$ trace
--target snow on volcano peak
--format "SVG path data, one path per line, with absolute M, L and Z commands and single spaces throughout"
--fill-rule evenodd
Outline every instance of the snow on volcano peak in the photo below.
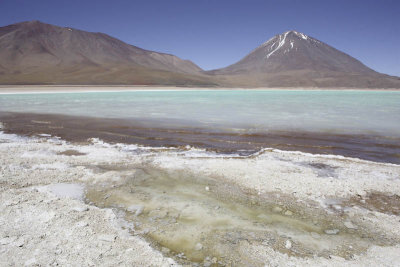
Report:
M 266 58 L 268 58 L 272 55 L 278 50 L 285 44 L 286 38 L 289 32 L 286 32 L 286 33 L 279 35 L 279 43 L 277 47 L 271 52 L 266 55 Z M 276 42 L 270 47 L 272 48 L 276 43 Z

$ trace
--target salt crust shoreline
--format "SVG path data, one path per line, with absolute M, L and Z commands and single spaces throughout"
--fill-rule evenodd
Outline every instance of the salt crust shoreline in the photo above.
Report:
M 333 197 L 344 198 L 376 191 L 400 195 L 400 166 L 334 156 L 330 157 L 297 153 L 287 153 L 275 150 L 266 151 L 257 156 L 246 158 L 213 157 L 195 149 L 181 152 L 170 150 L 155 151 L 134 146 L 110 145 L 95 139 L 91 145 L 72 144 L 55 138 L 29 138 L 0 133 L 0 266 L 40 265 L 103 266 L 119 265 L 124 266 L 171 266 L 176 265 L 173 259 L 165 257 L 139 236 L 133 236 L 121 228 L 122 221 L 109 209 L 101 209 L 83 203 L 79 196 L 79 188 L 87 183 L 96 183 L 118 178 L 118 172 L 112 171 L 99 175 L 86 166 L 94 165 L 127 164 L 152 164 L 160 168 L 180 170 L 184 169 L 196 174 L 222 176 L 244 188 L 258 190 L 260 194 L 272 191 L 294 196 L 301 202 L 314 202 L 323 205 Z M 330 259 L 320 258 L 297 258 L 275 251 L 268 247 L 249 247 L 248 252 L 262 259 L 267 266 L 397 266 L 400 260 L 400 244 L 392 247 L 371 246 L 364 255 L 357 255 L 350 262 L 336 256 Z M 363 223 L 373 225 L 387 234 L 400 238 L 400 224 L 398 216 L 356 209 L 354 213 L 355 218 L 362 218 Z M 306 165 L 309 163 L 321 163 L 331 166 L 335 170 L 331 177 L 319 177 L 317 172 Z M 69 156 L 57 154 L 67 150 L 75 150 L 86 154 L 81 156 Z
M 390 88 L 376 88 L 378 89 L 370 88 L 325 88 L 303 87 L 294 88 L 284 87 L 270 88 L 266 87 L 250 88 L 243 88 L 213 87 L 186 87 L 164 86 L 153 86 L 139 85 L 135 86 L 101 85 L 0 85 L 0 95 L 5 94 L 27 94 L 50 93 L 72 93 L 105 92 L 112 92 L 157 91 L 219 91 L 230 90 L 269 91 L 279 90 L 296 91 L 340 91 L 399 91 L 400 89 Z

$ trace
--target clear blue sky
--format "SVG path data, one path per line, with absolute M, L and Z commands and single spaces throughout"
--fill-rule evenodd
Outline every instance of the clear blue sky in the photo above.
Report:
M 274 35 L 292 29 L 299 31 L 325 42 L 355 57 L 368 66 L 380 72 L 400 76 L 400 0 L 394 0 L 268 0 L 237 0 L 144 0 L 140 1 L 130 0 L 78 0 L 0 0 L 0 25 L 6 25 L 22 21 L 37 20 L 52 24 L 96 32 L 103 32 L 129 43 L 146 49 L 169 53 L 191 60 L 206 70 L 223 67 L 236 62 L 260 44 Z

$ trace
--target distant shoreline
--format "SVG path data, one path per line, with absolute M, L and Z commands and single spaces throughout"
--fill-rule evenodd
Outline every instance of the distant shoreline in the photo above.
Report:
M 75 143 L 86 143 L 88 139 L 96 138 L 112 144 L 119 143 L 137 145 L 156 148 L 164 147 L 173 148 L 183 148 L 188 146 L 199 149 L 203 149 L 217 153 L 246 156 L 254 155 L 266 149 L 278 149 L 284 151 L 294 151 L 315 154 L 333 155 L 384 163 L 400 164 L 400 160 L 396 155 L 400 154 L 399 138 L 365 134 L 333 133 L 281 130 L 265 132 L 249 133 L 244 134 L 225 130 L 219 130 L 203 127 L 173 126 L 168 123 L 162 124 L 160 120 L 144 120 L 121 118 L 108 118 L 57 114 L 10 112 L 0 112 L 0 121 L 3 125 L 3 132 L 25 136 L 33 136 L 43 134 L 60 137 L 64 140 Z M 386 150 L 381 150 L 383 145 Z
M 0 94 L 15 94 L 38 93 L 75 93 L 98 92 L 118 92 L 141 91 L 185 91 L 202 90 L 206 91 L 231 90 L 246 90 L 253 91 L 280 90 L 293 90 L 300 91 L 298 90 L 311 91 L 400 91 L 400 89 L 392 88 L 338 88 L 328 87 L 330 88 L 316 87 L 258 87 L 254 88 L 236 87 L 231 88 L 229 87 L 190 87 L 168 86 L 131 85 L 0 85 Z

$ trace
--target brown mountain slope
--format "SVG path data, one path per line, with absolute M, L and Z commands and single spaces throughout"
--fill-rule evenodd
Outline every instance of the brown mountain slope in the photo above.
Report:
M 0 83 L 7 84 L 39 83 L 92 84 L 166 84 L 189 85 L 209 85 L 214 84 L 202 74 L 202 69 L 190 61 L 181 59 L 172 55 L 145 50 L 125 43 L 102 33 L 92 33 L 69 28 L 60 27 L 35 21 L 31 21 L 11 25 L 0 28 Z
M 234 64 L 224 68 L 207 72 L 207 73 L 218 77 L 221 82 L 244 86 L 267 86 L 271 87 L 280 86 L 289 87 L 296 86 L 319 87 L 341 87 L 380 88 L 400 88 L 400 78 L 378 73 L 367 67 L 354 58 L 316 39 L 299 32 L 293 31 L 289 31 L 275 36 L 255 49 L 241 60 Z
M 102 33 L 94 33 L 42 23 L 38 21 L 31 21 L 0 27 L 0 84 L 126 84 L 159 85 L 249 87 L 347 87 L 370 88 L 400 88 L 400 78 L 378 73 L 367 67 L 354 58 L 316 39 L 295 31 L 290 31 L 275 36 L 254 50 L 240 61 L 225 68 L 206 72 L 190 61 L 181 59 L 175 56 L 142 49 L 128 44 Z

